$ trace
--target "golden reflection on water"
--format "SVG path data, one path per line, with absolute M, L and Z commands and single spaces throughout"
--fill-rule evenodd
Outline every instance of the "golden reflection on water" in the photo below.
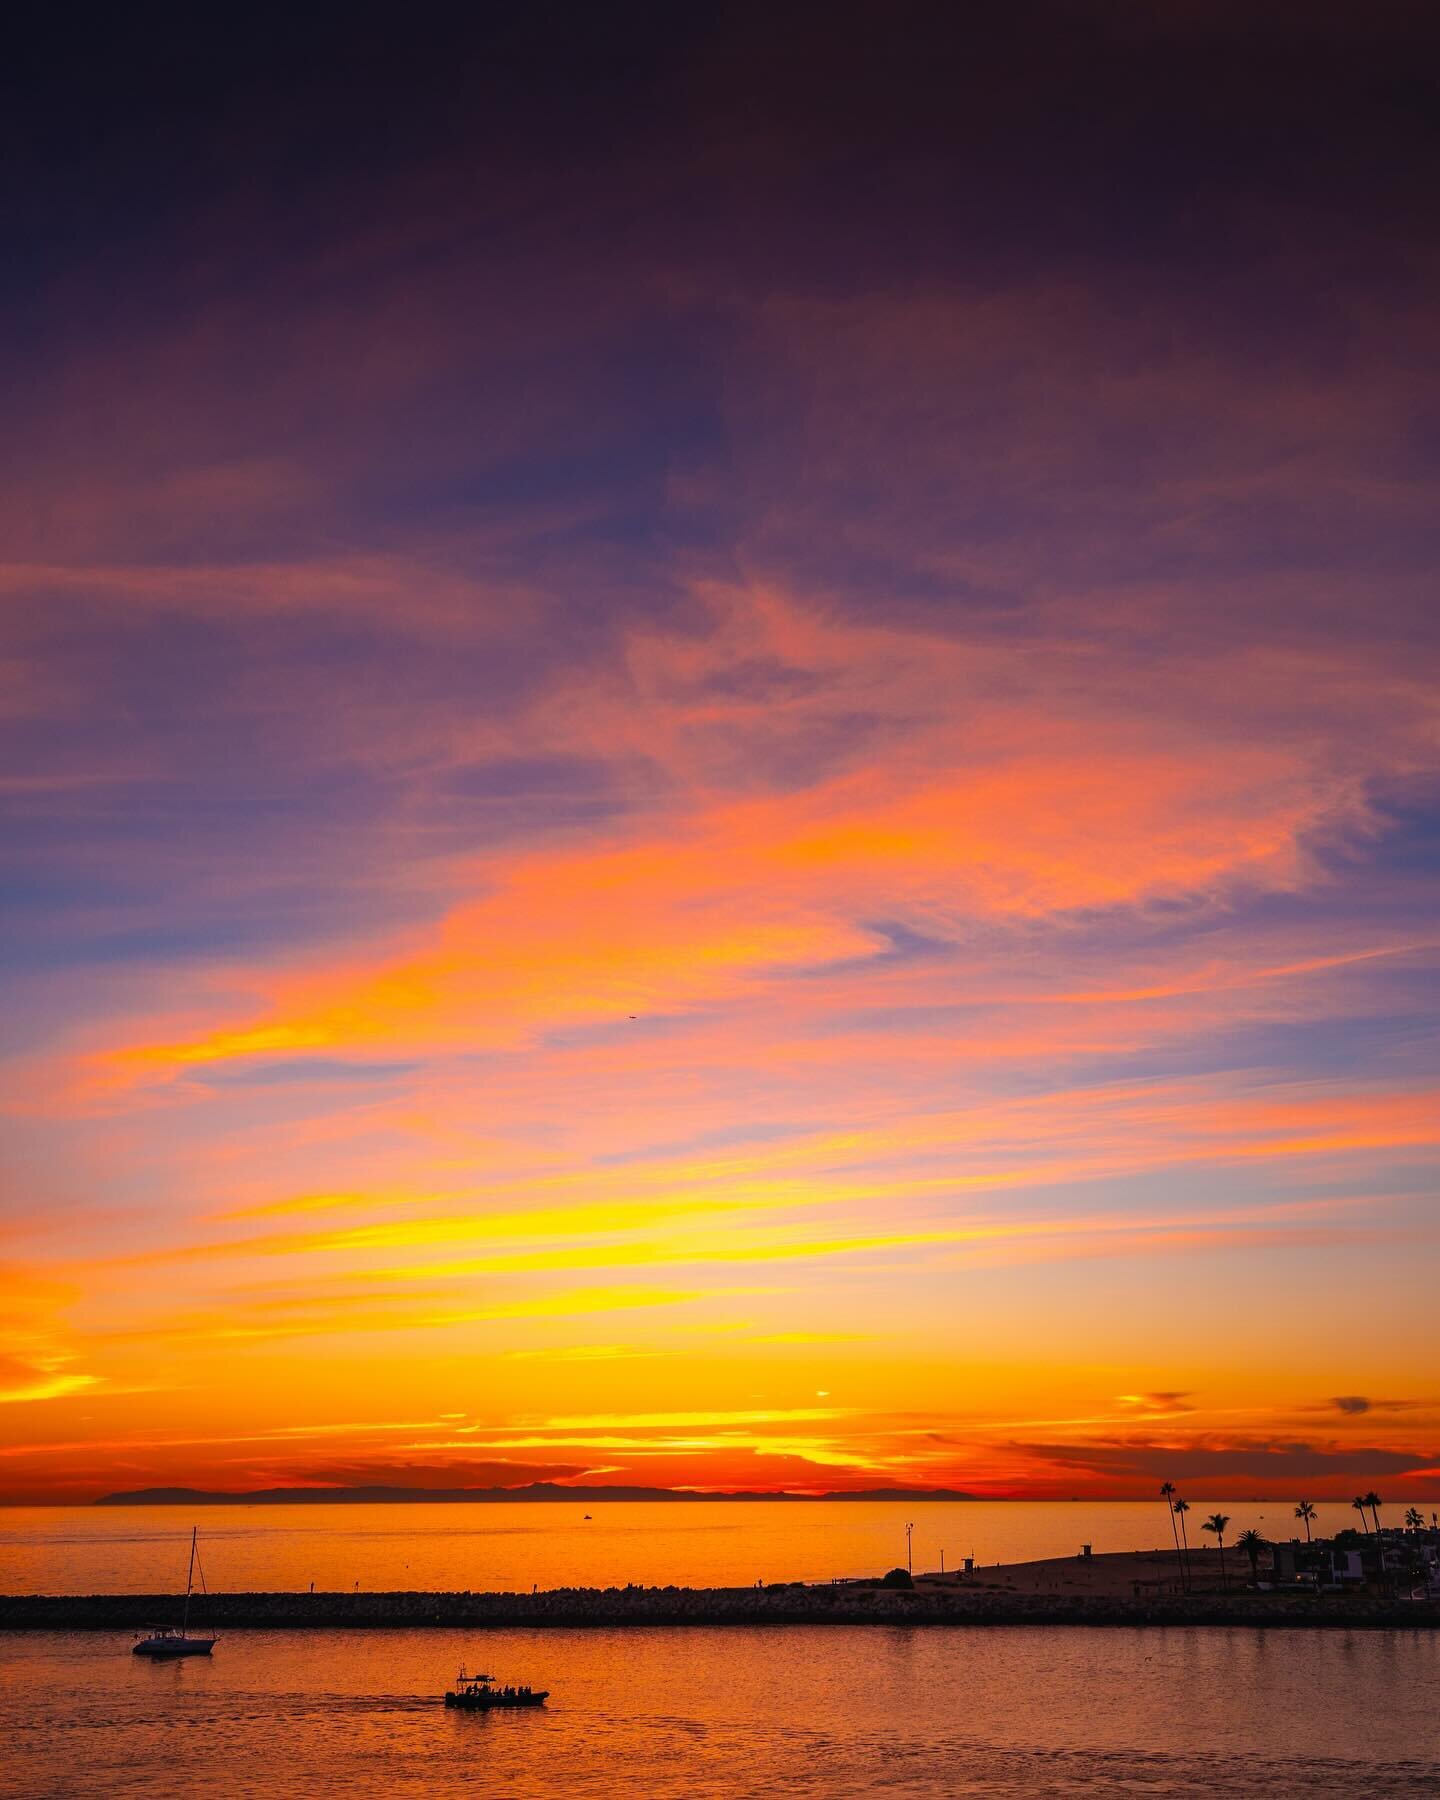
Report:
M 228 1632 L 211 1660 L 155 1667 L 129 1655 L 129 1637 L 113 1634 L 0 1634 L 0 1792 L 34 1797 L 131 1795 L 182 1786 L 220 1795 L 444 1795 L 475 1792 L 511 1796 L 899 1795 L 1084 1795 L 1385 1796 L 1440 1792 L 1440 1730 L 1431 1701 L 1440 1669 L 1434 1634 L 1133 1630 L 819 1628 L 581 1632 Z M 544 1712 L 482 1715 L 446 1711 L 439 1699 L 461 1660 L 553 1691 Z
M 974 1554 L 982 1564 L 1072 1554 L 1088 1541 L 1098 1553 L 1168 1545 L 1170 1515 L 1157 1502 L 808 1503 L 804 1502 L 544 1503 L 303 1506 L 0 1509 L 0 1592 L 160 1592 L 174 1589 L 192 1522 L 199 1524 L 207 1579 L 228 1591 L 352 1590 L 529 1590 L 532 1586 L 719 1585 L 877 1573 L 906 1560 L 905 1522 L 914 1521 L 914 1567 L 921 1571 Z M 1295 1530 L 1289 1503 L 1226 1501 L 1234 1534 L 1253 1524 L 1266 1536 L 1288 1539 Z M 1322 1527 L 1354 1522 L 1349 1507 L 1322 1505 Z M 1197 1498 L 1191 1505 L 1200 1517 L 1212 1504 Z

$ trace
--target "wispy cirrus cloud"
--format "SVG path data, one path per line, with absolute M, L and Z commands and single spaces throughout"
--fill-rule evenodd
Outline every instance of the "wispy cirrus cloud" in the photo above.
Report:
M 989 1491 L 1148 1483 L 1161 1425 L 1214 1482 L 1261 1478 L 1225 1456 L 1314 1458 L 1413 1454 L 1404 1370 L 1425 1366 L 1435 1245 L 1436 749 L 1431 316 L 1415 299 L 1428 182 L 1352 127 L 1358 76 L 1385 57 L 1374 22 L 1352 24 L 1327 110 L 1301 101 L 1263 32 L 1241 65 L 1216 22 L 1105 20 L 1090 89 L 1109 138 L 1071 147 L 1065 207 L 1045 207 L 1059 55 L 1009 85 L 963 77 L 1010 55 L 1004 23 L 913 77 L 922 96 L 872 141 L 872 74 L 823 103 L 827 58 L 780 84 L 741 20 L 717 24 L 673 83 L 684 130 L 653 99 L 624 112 L 681 141 L 617 158 L 573 103 L 529 102 L 543 137 L 491 184 L 400 130 L 382 182 L 351 189 L 338 155 L 296 191 L 284 108 L 237 165 L 276 173 L 283 221 L 260 178 L 164 217 L 127 253 L 43 231 L 48 288 L 10 336 L 12 451 L 0 451 L 0 810 L 12 873 L 0 898 L 0 1115 L 6 1131 L 3 1372 L 29 1440 L 97 1447 L 53 1454 L 71 1496 L 134 1440 L 164 1473 L 207 1455 L 193 1413 L 220 1409 L 240 1459 L 262 1394 L 305 1468 L 379 1466 L 368 1439 L 302 1441 L 357 1391 L 398 1420 L 419 1388 L 498 1444 L 525 1419 L 796 1413 L 825 1391 L 839 1412 L 763 1445 L 714 1429 L 613 1430 L 565 1463 L 704 1483 L 900 1470 Z M 1139 158 L 1130 109 L 1175 55 L 1207 78 Z M 1256 126 L 1218 199 L 1195 116 L 1231 136 L 1237 109 Z M 1158 158 L 1190 200 L 1184 233 L 1127 181 Z M 730 57 L 750 72 L 755 128 L 738 129 L 710 85 Z M 1312 234 L 1272 144 L 1326 181 Z M 1314 1317 L 1369 1302 L 1363 1341 L 1315 1343 Z M 504 1362 L 484 1419 L 465 1411 L 476 1357 Z M 1246 1418 L 1247 1448 L 1206 1436 Z

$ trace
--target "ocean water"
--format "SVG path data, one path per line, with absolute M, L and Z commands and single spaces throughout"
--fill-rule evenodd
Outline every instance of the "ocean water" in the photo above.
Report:
M 798 1628 L 581 1631 L 229 1632 L 209 1660 L 157 1667 L 131 1655 L 128 1636 L 105 1633 L 0 1633 L 0 1794 L 34 1800 L 190 1792 L 227 1796 L 551 1796 L 696 1800 L 705 1796 L 1097 1796 L 1352 1797 L 1356 1800 L 1440 1794 L 1440 1646 L 1432 1633 L 1169 1630 Z M 544 1712 L 482 1715 L 447 1712 L 439 1699 L 462 1657 L 502 1678 L 550 1688 Z
M 228 1632 L 210 1660 L 156 1667 L 131 1655 L 128 1633 L 0 1633 L 0 1796 L 137 1796 L 179 1784 L 224 1796 L 419 1795 L 674 1797 L 755 1795 L 1036 1796 L 1440 1796 L 1440 1633 L 1149 1629 L 801 1627 L 609 1631 Z M 916 1569 L 974 1553 L 981 1563 L 1156 1545 L 1168 1525 L 1160 1504 L 611 1504 L 583 1504 L 196 1508 L 208 1585 L 217 1589 L 504 1588 L 637 1582 L 717 1585 L 874 1572 L 904 1560 L 904 1523 L 913 1520 Z M 169 1509 L 11 1509 L 0 1511 L 0 1592 L 172 1592 L 182 1581 L 192 1514 Z M 447 1713 L 439 1699 L 461 1660 L 553 1691 L 543 1714 Z M 1289 1504 L 1224 1502 L 1235 1532 L 1252 1523 L 1275 1538 L 1293 1534 Z M 1350 1524 L 1349 1508 L 1322 1508 L 1322 1526 Z M 1216 1506 L 1195 1500 L 1192 1521 Z
M 144 1508 L 0 1508 L 0 1593 L 163 1592 L 182 1586 L 190 1526 L 199 1524 L 204 1574 L 211 1588 L 234 1591 L 391 1589 L 523 1591 L 566 1585 L 734 1585 L 879 1573 L 906 1560 L 905 1523 L 913 1522 L 914 1568 L 922 1572 L 973 1554 L 981 1564 L 1076 1554 L 1089 1541 L 1097 1552 L 1152 1548 L 1169 1542 L 1168 1517 L 1160 1500 L 1149 1502 L 793 1503 L 542 1503 Z M 1297 1530 L 1290 1503 L 1192 1500 L 1191 1541 L 1202 1542 L 1199 1520 L 1217 1508 L 1232 1515 L 1231 1536 L 1251 1524 L 1272 1539 L 1289 1539 Z M 1320 1530 L 1355 1524 L 1351 1508 L 1334 1502 L 1320 1507 Z M 1398 1523 L 1408 1502 L 1395 1500 L 1381 1515 Z

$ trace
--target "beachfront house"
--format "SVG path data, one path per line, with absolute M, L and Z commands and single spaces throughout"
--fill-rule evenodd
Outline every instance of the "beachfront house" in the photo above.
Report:
M 1403 1530 L 1388 1528 L 1378 1533 L 1363 1534 L 1348 1528 L 1330 1539 L 1296 1540 L 1270 1546 L 1270 1568 L 1262 1574 L 1259 1584 L 1262 1588 L 1354 1592 L 1370 1587 L 1440 1595 L 1440 1530 Z

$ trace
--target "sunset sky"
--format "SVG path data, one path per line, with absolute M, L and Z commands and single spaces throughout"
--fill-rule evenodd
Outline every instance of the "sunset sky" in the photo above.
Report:
M 4 118 L 0 482 L 0 1499 L 83 1500 L 116 1488 L 398 1481 L 445 1486 L 555 1480 L 801 1489 L 942 1484 L 988 1495 L 1310 1494 L 1440 1496 L 1440 1032 L 1440 710 L 1435 29 L 1421 10 L 1117 4 L 1008 5 L 1001 24 L 922 7 L 545 11 L 504 27 L 195 21 L 153 46 L 118 17 L 79 53 L 42 36 L 15 47 L 27 101 Z

